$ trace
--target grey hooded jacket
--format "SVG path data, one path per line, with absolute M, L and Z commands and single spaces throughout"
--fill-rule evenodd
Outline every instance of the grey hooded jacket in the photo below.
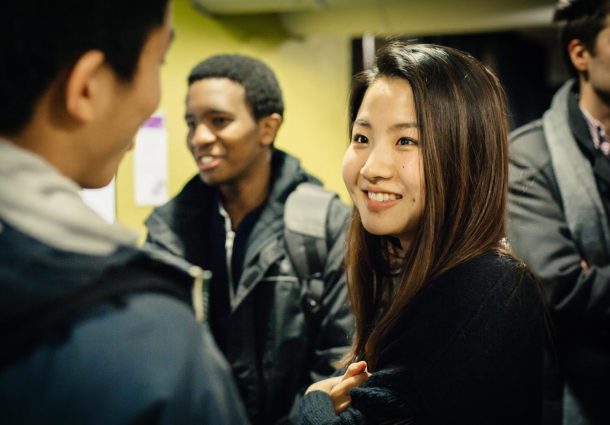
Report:
M 191 306 L 178 298 L 161 293 L 143 291 L 103 301 L 59 327 L 44 329 L 33 340 L 37 343 L 22 346 L 15 356 L 0 364 L 0 417 L 3 424 L 159 424 L 240 424 L 247 423 L 226 363 L 217 349 L 206 327 L 196 322 Z M 78 187 L 40 158 L 5 141 L 0 141 L 0 307 L 0 323 L 3 342 L 13 335 L 15 325 L 40 317 L 36 314 L 43 305 L 62 305 L 68 296 L 96 285 L 111 284 L 110 276 L 128 276 L 141 280 L 151 277 L 150 270 L 131 267 L 138 261 L 168 272 L 163 279 L 168 286 L 189 285 L 193 278 L 170 264 L 161 263 L 135 247 L 136 235 L 119 224 L 107 224 L 83 203 L 78 194 Z

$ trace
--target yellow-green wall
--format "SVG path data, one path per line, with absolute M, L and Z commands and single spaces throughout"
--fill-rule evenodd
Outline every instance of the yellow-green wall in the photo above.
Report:
M 276 73 L 283 91 L 286 108 L 285 120 L 275 144 L 300 158 L 306 169 L 323 180 L 326 187 L 339 192 L 344 200 L 348 199 L 341 177 L 341 160 L 348 141 L 346 118 L 346 111 L 351 65 L 349 37 L 338 35 L 295 37 L 286 33 L 277 17 L 270 15 L 218 19 L 206 15 L 195 9 L 190 0 L 175 0 L 173 8 L 176 37 L 168 55 L 162 78 L 163 89 L 160 111 L 166 115 L 169 137 L 168 156 L 170 197 L 176 194 L 191 176 L 196 173 L 196 168 L 185 145 L 186 128 L 183 119 L 187 75 L 195 64 L 208 56 L 219 53 L 242 53 L 258 57 L 267 63 Z M 122 163 L 117 178 L 117 217 L 124 224 L 140 232 L 141 239 L 145 233 L 143 222 L 152 209 L 134 204 L 133 177 L 133 160 L 131 152 Z
M 169 196 L 175 195 L 196 170 L 185 146 L 184 101 L 186 90 L 186 76 L 196 63 L 212 54 L 232 52 L 253 55 L 268 63 L 276 72 L 284 93 L 286 108 L 285 122 L 280 131 L 276 144 L 301 159 L 306 169 L 324 180 L 327 187 L 338 192 L 344 200 L 349 200 L 340 176 L 341 160 L 347 143 L 346 112 L 351 66 L 350 38 L 369 33 L 381 35 L 465 32 L 522 27 L 549 23 L 556 0 L 409 0 L 331 0 L 328 4 L 338 6 L 276 15 L 256 15 L 215 18 L 196 10 L 190 0 L 174 0 L 174 22 L 176 37 L 163 72 L 163 89 L 160 110 L 166 115 L 169 133 Z M 133 161 L 130 153 L 119 170 L 117 181 L 117 215 L 120 221 L 144 234 L 143 222 L 152 209 L 135 206 L 133 188 Z

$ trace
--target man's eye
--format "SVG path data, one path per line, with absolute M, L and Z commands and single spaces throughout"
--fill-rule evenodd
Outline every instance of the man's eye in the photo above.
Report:
M 218 127 L 222 127 L 228 124 L 229 122 L 229 120 L 227 118 L 223 117 L 216 117 L 212 119 L 212 122 L 213 126 Z

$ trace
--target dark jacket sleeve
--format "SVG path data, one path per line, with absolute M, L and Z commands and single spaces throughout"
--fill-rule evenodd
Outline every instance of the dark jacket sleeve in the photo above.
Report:
M 350 407 L 347 411 L 338 416 L 334 410 L 332 399 L 329 395 L 321 391 L 313 391 L 304 396 L 299 406 L 297 423 L 300 425 L 326 425 L 330 424 L 337 425 L 353 425 L 366 423 L 362 414 L 357 410 Z
M 533 271 L 539 276 L 547 291 L 551 306 L 557 319 L 566 319 L 573 323 L 583 321 L 590 325 L 607 327 L 610 314 L 610 265 L 601 265 L 589 264 L 589 270 L 585 270 L 580 266 L 581 258 L 564 216 L 561 197 L 553 171 L 550 155 L 543 137 L 542 128 L 539 126 L 526 132 L 518 133 L 511 142 L 509 204 L 509 241 L 515 252 L 526 261 Z
M 403 368 L 387 368 L 375 373 L 359 388 L 354 388 L 349 392 L 353 404 L 338 416 L 335 412 L 331 397 L 323 391 L 314 391 L 305 395 L 299 406 L 298 418 L 297 423 L 301 425 L 318 425 L 322 424 L 331 425 L 353 425 L 373 423 L 411 423 L 415 415 L 415 403 L 416 397 L 411 391 L 412 385 Z
M 122 344 L 125 355 L 123 359 L 125 372 L 122 376 L 124 385 L 120 392 L 127 398 L 124 402 L 126 411 L 130 410 L 129 401 L 132 396 L 135 401 L 133 417 L 143 416 L 147 417 L 146 423 L 167 425 L 200 423 L 205 424 L 248 424 L 247 420 L 231 375 L 229 367 L 217 348 L 206 326 L 196 323 L 191 312 L 184 304 L 158 296 L 150 295 L 136 297 L 131 303 L 131 316 L 137 316 L 131 325 L 124 324 L 118 335 L 122 335 Z M 136 411 L 136 407 L 141 407 L 141 412 Z

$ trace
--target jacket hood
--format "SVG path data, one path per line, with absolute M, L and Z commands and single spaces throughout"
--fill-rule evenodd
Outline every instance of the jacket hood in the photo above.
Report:
M 118 224 L 108 224 L 81 200 L 78 185 L 62 175 L 40 157 L 5 140 L 0 140 L 0 241 L 0 318 L 9 317 L 42 303 L 51 301 L 67 293 L 98 280 L 109 268 L 120 267 L 138 254 L 135 244 L 138 235 Z
M 7 223 L 22 232 L 49 245 L 59 249 L 90 255 L 107 255 L 123 245 L 136 245 L 137 234 L 117 223 L 109 224 L 82 201 L 77 184 L 62 175 L 53 167 L 40 157 L 5 140 L 0 140 L 0 217 L 1 222 Z
M 164 241 L 164 245 L 177 255 L 182 255 L 182 243 L 174 233 L 173 226 L 182 224 L 199 217 L 208 215 L 202 211 L 218 210 L 218 189 L 206 184 L 200 179 L 199 175 L 195 175 L 185 186 L 180 193 L 166 204 L 155 209 L 146 222 L 149 232 L 155 234 L 155 239 Z M 266 202 L 265 217 L 262 217 L 263 221 L 276 219 L 283 216 L 284 204 L 289 194 L 301 183 L 306 181 L 314 183 L 321 184 L 319 180 L 304 171 L 298 159 L 276 148 L 273 148 L 271 162 L 271 186 Z
M 272 184 L 268 198 L 268 202 L 279 202 L 283 206 L 289 194 L 301 183 L 306 181 L 321 184 L 319 180 L 304 171 L 301 165 L 300 160 L 278 149 L 274 149 L 271 162 L 271 168 L 272 172 L 271 177 Z

